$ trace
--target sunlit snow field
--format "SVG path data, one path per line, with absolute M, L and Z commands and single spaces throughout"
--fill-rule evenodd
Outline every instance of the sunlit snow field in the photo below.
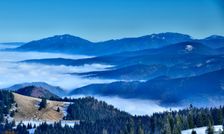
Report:
M 202 127 L 198 128 L 192 129 L 182 131 L 181 134 L 191 134 L 194 129 L 197 133 L 198 134 L 206 134 L 206 131 L 207 127 Z M 214 126 L 214 131 L 217 132 L 221 132 L 222 130 L 222 125 L 216 125 L 218 126 Z

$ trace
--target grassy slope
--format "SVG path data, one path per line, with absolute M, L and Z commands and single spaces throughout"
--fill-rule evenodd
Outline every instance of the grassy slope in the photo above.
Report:
M 65 103 L 64 102 L 54 101 L 47 101 L 47 108 L 40 111 L 38 109 L 38 105 L 41 100 L 41 99 L 25 96 L 19 94 L 13 93 L 14 95 L 15 100 L 18 105 L 18 112 L 15 113 L 15 119 L 16 121 L 27 120 L 46 120 L 57 121 L 63 118 L 63 116 L 64 116 L 62 112 L 58 112 L 56 111 L 58 107 L 62 107 L 61 108 L 65 107 Z

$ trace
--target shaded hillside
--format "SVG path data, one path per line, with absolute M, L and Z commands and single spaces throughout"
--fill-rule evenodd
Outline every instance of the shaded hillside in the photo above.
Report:
M 135 65 L 134 65 L 122 68 L 116 68 L 111 70 L 103 71 L 99 71 L 83 73 L 75 73 L 76 75 L 80 75 L 86 77 L 96 77 L 109 79 L 113 79 L 130 80 L 144 80 L 153 78 L 157 77 L 161 75 L 164 75 L 167 71 L 167 67 L 162 65 L 151 65 L 137 64 Z
M 37 63 L 55 65 L 67 65 L 78 66 L 86 64 L 94 64 L 92 63 L 104 64 L 119 65 L 126 66 L 136 64 L 161 64 L 172 65 L 182 63 L 194 63 L 195 61 L 199 61 L 203 59 L 204 58 L 217 56 L 221 54 L 220 51 L 215 50 L 208 47 L 202 44 L 193 42 L 186 42 L 182 43 L 179 43 L 156 49 L 148 49 L 139 51 L 127 52 L 119 53 L 111 55 L 102 56 L 84 59 L 80 59 L 76 60 L 59 58 L 51 59 L 34 59 L 24 61 L 22 62 L 31 63 Z
M 210 124 L 211 128 L 214 125 L 218 125 L 222 124 L 224 115 L 224 107 L 222 106 L 216 108 L 198 108 L 192 107 L 186 108 L 182 110 L 176 111 L 169 111 L 160 113 L 156 113 L 151 116 L 136 116 L 122 117 L 106 119 L 97 120 L 96 122 L 83 122 L 78 126 L 73 127 L 75 128 L 64 128 L 59 125 L 61 124 L 50 125 L 44 124 L 37 128 L 36 134 L 41 134 L 44 132 L 59 134 L 63 133 L 70 134 L 70 133 L 75 134 L 98 134 L 102 132 L 112 134 L 120 134 L 118 133 L 125 134 L 181 134 L 181 130 L 191 129 L 204 126 L 206 127 Z
M 216 71 L 224 68 L 224 58 L 220 56 L 207 56 L 203 57 L 203 55 L 201 58 L 197 59 L 193 59 L 192 63 L 188 62 L 184 63 L 180 63 L 175 65 L 170 66 L 161 64 L 152 64 L 148 65 L 140 64 L 136 64 L 128 66 L 129 65 L 123 67 L 121 66 L 109 68 L 109 70 L 103 71 L 96 71 L 84 73 L 72 73 L 75 75 L 79 75 L 83 77 L 90 78 L 95 78 L 93 77 L 110 79 L 127 80 L 147 80 L 152 79 L 156 77 L 163 76 L 167 76 L 172 78 L 187 77 L 199 75 L 210 72 Z
M 126 38 L 101 42 L 91 42 L 87 40 L 81 38 L 66 34 L 64 35 L 59 35 L 47 38 L 29 42 L 20 47 L 14 50 L 25 51 L 32 51 L 53 52 L 68 53 L 72 54 L 93 55 L 104 55 L 111 54 L 128 51 L 136 51 L 140 50 L 156 48 L 160 48 L 172 44 L 189 41 L 201 43 L 209 47 L 213 48 L 217 48 L 224 47 L 224 37 L 220 36 L 215 36 L 215 35 L 208 37 L 204 39 L 193 39 L 188 35 L 178 33 L 174 33 L 169 32 L 165 33 L 153 34 L 149 35 L 140 37 L 132 38 Z
M 66 34 L 64 35 L 58 35 L 51 37 L 38 40 L 34 41 L 32 41 L 21 46 L 16 49 L 16 50 L 21 51 L 34 51 L 51 52 L 57 52 L 68 53 L 72 53 L 81 54 L 83 49 L 86 48 L 87 50 L 92 47 L 93 43 L 84 39 L 70 35 Z
M 108 64 L 116 66 L 105 71 L 99 71 L 84 73 L 76 74 L 81 75 L 85 77 L 93 77 L 114 79 L 125 80 L 147 80 L 163 75 L 174 78 L 187 77 L 199 75 L 210 72 L 219 70 L 224 68 L 224 62 L 223 51 L 217 49 L 213 49 L 206 46 L 200 43 L 194 42 L 185 42 L 167 46 L 157 49 L 149 49 L 138 51 L 118 53 L 116 54 L 96 57 L 76 60 L 59 58 L 55 59 L 48 59 L 28 60 L 22 62 L 31 63 L 37 63 L 53 65 L 64 65 L 79 66 L 87 64 Z
M 46 89 L 52 93 L 53 93 L 58 96 L 62 96 L 66 95 L 66 93 L 62 88 L 55 86 L 50 85 L 44 82 L 33 82 L 31 83 L 23 83 L 14 85 L 8 88 L 5 89 L 7 90 L 16 91 L 16 90 L 30 86 L 33 86 Z
M 130 115 L 115 108 L 111 105 L 109 105 L 102 101 L 99 101 L 91 97 L 88 97 L 84 98 L 76 99 L 72 102 L 74 103 L 70 105 L 69 106 L 67 110 L 68 113 L 66 117 L 65 118 L 69 120 L 73 120 L 76 119 L 84 121 L 94 121 L 98 120 L 114 118 L 123 117 L 129 117 Z
M 27 96 L 29 96 L 37 98 L 44 98 L 48 99 L 53 98 L 59 98 L 58 96 L 52 93 L 46 89 L 39 87 L 31 86 L 27 86 L 29 87 L 25 87 L 17 90 L 16 93 Z
M 209 47 L 214 48 L 219 48 L 224 47 L 224 37 L 222 36 L 217 35 L 214 35 L 210 36 L 204 39 L 199 40 L 195 40 L 206 45 Z
M 14 97 L 12 93 L 8 91 L 0 90 L 0 124 L 5 121 L 4 116 L 9 114 L 11 113 L 10 109 L 12 108 L 12 104 L 15 102 Z
M 191 37 L 187 35 L 176 33 L 163 33 L 159 34 L 154 34 L 146 36 L 144 36 L 136 38 L 126 38 L 117 40 L 113 40 L 102 42 L 94 43 L 81 38 L 70 35 L 60 35 L 43 39 L 38 40 L 36 41 L 32 41 L 22 46 L 17 48 L 16 50 L 23 51 L 34 51 L 51 52 L 70 53 L 75 54 L 96 55 L 102 55 L 115 53 L 127 51 L 133 51 L 146 49 L 153 48 L 157 48 L 165 46 L 170 44 L 187 41 L 191 40 Z
M 147 99 L 160 100 L 164 104 L 178 104 L 184 101 L 189 102 L 193 99 L 197 98 L 201 98 L 201 105 L 208 101 L 214 97 L 223 97 L 224 95 L 223 84 L 224 86 L 224 80 L 223 73 L 224 75 L 224 70 L 220 70 L 218 71 L 212 72 L 205 74 L 193 77 L 180 78 L 176 79 L 165 78 L 159 78 L 145 82 L 116 82 L 109 84 L 95 84 L 76 89 L 71 92 L 71 95 L 76 94 L 94 95 L 113 96 L 118 96 L 126 98 L 132 98 Z

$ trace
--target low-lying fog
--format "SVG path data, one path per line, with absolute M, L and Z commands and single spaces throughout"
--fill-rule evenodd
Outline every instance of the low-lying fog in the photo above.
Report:
M 177 110 L 182 108 L 178 107 L 164 107 L 160 106 L 158 102 L 149 100 L 133 99 L 126 99 L 118 97 L 108 97 L 96 96 L 92 96 L 95 98 L 99 100 L 104 101 L 111 105 L 112 105 L 120 110 L 125 111 L 133 115 L 151 115 L 156 112 L 160 112 L 172 110 Z M 72 98 L 76 98 L 85 97 L 82 95 L 74 95 L 76 96 L 72 96 Z
M 96 64 L 80 66 L 67 66 L 59 65 L 61 66 L 51 65 L 36 64 L 20 63 L 17 62 L 30 59 L 56 58 L 66 58 L 73 59 L 88 58 L 88 56 L 72 55 L 60 54 L 52 53 L 30 52 L 12 52 L 0 51 L 0 88 L 6 88 L 15 84 L 30 82 L 45 82 L 52 85 L 56 86 L 60 86 L 66 90 L 70 90 L 90 84 L 95 83 L 109 83 L 117 80 L 93 79 L 83 78 L 75 75 L 71 75 L 68 73 L 84 72 L 104 70 L 108 67 L 112 67 L 110 65 L 106 65 Z M 116 97 L 109 97 L 93 96 L 98 99 L 105 101 L 109 104 L 113 105 L 117 108 L 125 111 L 131 114 L 136 115 L 146 115 L 146 114 L 150 115 L 155 112 L 160 112 L 165 111 L 171 108 L 166 108 L 159 106 L 157 102 L 151 101 L 142 100 L 134 99 L 124 99 Z M 73 96 L 76 97 L 78 96 Z
M 94 83 L 106 83 L 114 81 L 115 80 L 93 79 L 82 78 L 80 77 L 75 75 L 71 75 L 67 73 L 86 72 L 100 70 L 104 70 L 108 67 L 112 67 L 109 65 L 93 64 L 89 65 L 79 66 L 67 66 L 59 65 L 61 66 L 50 65 L 34 64 L 22 63 L 18 63 L 18 61 L 26 60 L 31 59 L 54 58 L 66 58 L 73 59 L 88 58 L 88 56 L 73 55 L 59 54 L 50 53 L 32 52 L 12 52 L 0 51 L 0 88 L 5 88 L 11 86 L 15 84 L 18 84 L 26 82 L 45 82 L 52 85 L 57 86 L 59 86 L 65 89 L 65 90 L 69 90 L 83 86 Z

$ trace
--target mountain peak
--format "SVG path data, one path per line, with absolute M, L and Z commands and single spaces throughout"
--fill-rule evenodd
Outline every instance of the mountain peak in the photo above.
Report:
M 29 83 L 23 83 L 14 85 L 8 88 L 5 89 L 9 90 L 16 91 L 22 88 L 28 87 L 31 86 L 42 88 L 46 89 L 51 92 L 57 95 L 58 96 L 62 96 L 66 94 L 66 92 L 62 89 L 59 87 L 50 85 L 44 82 L 33 82 Z
M 63 34 L 61 35 L 56 35 L 52 37 L 48 37 L 50 38 L 54 38 L 65 39 L 75 39 L 73 38 L 79 39 L 83 39 L 77 36 L 75 36 L 68 34 Z
M 16 93 L 23 95 L 34 97 L 39 98 L 44 98 L 48 99 L 53 97 L 54 98 L 59 98 L 58 96 L 52 93 L 46 89 L 41 87 L 32 86 L 28 86 L 23 88 L 22 88 L 16 91 Z
M 206 38 L 205 39 L 205 40 L 218 39 L 223 39 L 224 41 L 224 37 L 219 35 L 212 35 Z
M 185 38 L 189 40 L 193 39 L 192 38 L 191 36 L 184 34 L 172 32 L 163 32 L 165 33 L 161 33 L 148 35 L 148 37 L 152 38 L 163 39 L 165 40 L 167 38 L 181 38 L 179 37 L 184 38 Z
M 51 37 L 45 38 L 37 41 L 42 41 L 46 40 L 51 41 L 49 40 L 62 41 L 83 41 L 90 42 L 90 41 L 83 39 L 77 36 L 75 36 L 68 34 L 64 34 L 60 35 L 55 35 Z

